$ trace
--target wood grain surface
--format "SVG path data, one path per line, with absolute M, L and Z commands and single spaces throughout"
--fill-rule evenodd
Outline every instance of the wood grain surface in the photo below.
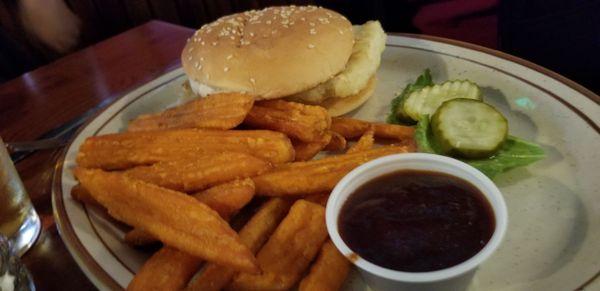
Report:
M 18 78 L 0 85 L 0 135 L 6 142 L 34 140 L 44 133 L 81 114 L 107 100 L 112 101 L 141 85 L 159 76 L 180 66 L 180 52 L 193 30 L 158 21 L 152 21 L 60 59 L 55 62 L 25 74 Z M 67 250 L 58 233 L 52 213 L 50 189 L 53 171 L 59 150 L 45 150 L 34 154 L 17 164 L 17 168 L 33 202 L 42 220 L 43 228 L 41 235 L 33 248 L 23 256 L 23 260 L 31 272 L 38 290 L 94 290 L 95 288 L 80 269 Z

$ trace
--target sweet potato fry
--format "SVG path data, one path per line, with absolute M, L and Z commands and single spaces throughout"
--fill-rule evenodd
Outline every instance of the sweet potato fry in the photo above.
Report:
M 226 219 L 230 218 L 247 204 L 248 204 L 255 194 L 255 186 L 253 182 L 250 178 L 245 178 L 218 185 L 215 186 L 193 195 L 197 200 L 207 205 L 218 213 L 222 217 Z
M 347 150 L 347 153 L 353 153 L 371 149 L 373 147 L 374 143 L 374 126 L 370 126 L 368 130 L 360 137 L 358 141 Z
M 179 290 L 184 287 L 197 270 L 203 261 L 198 258 L 182 252 L 171 247 L 164 247 L 153 254 L 151 258 L 146 261 L 130 283 L 127 288 L 128 291 L 167 290 Z
M 146 231 L 159 239 L 165 244 L 201 258 L 238 269 L 254 273 L 258 270 L 255 259 L 251 252 L 239 239 L 237 235 L 217 213 L 204 204 L 185 194 L 163 188 L 141 181 L 130 178 L 122 173 L 106 172 L 101 170 L 77 168 L 74 173 L 83 187 L 89 191 L 96 201 L 108 209 L 109 214 L 116 219 Z
M 333 291 L 340 290 L 346 278 L 350 268 L 350 263 L 336 248 L 332 241 L 328 240 L 322 247 L 319 255 L 317 259 L 313 264 L 308 275 L 303 278 L 299 286 L 299 291 Z
M 293 142 L 294 147 L 295 151 L 295 161 L 306 161 L 311 159 L 315 156 L 322 150 L 330 143 L 332 137 L 331 133 L 327 132 L 319 139 L 315 141 L 306 143 L 306 142 L 297 141 Z
M 254 101 L 254 97 L 250 95 L 241 93 L 217 93 L 203 98 L 199 98 L 173 108 L 158 113 L 141 115 L 130 122 L 127 130 L 131 132 L 138 131 L 146 131 L 170 129 L 193 128 L 216 129 L 224 130 L 233 128 L 241 124 L 252 107 Z
M 325 208 L 320 205 L 302 200 L 298 200 L 291 208 L 288 215 L 284 219 L 267 242 L 258 253 L 256 257 L 262 273 L 258 274 L 239 273 L 228 286 L 227 290 L 287 290 L 297 283 L 327 238 L 327 231 L 325 223 Z
M 82 203 L 94 205 L 98 205 L 98 203 L 93 197 L 81 184 L 76 184 L 71 190 L 71 197 L 75 200 Z
M 128 290 L 147 290 L 151 289 L 160 290 L 179 290 L 183 288 L 202 263 L 201 259 L 175 249 L 168 247 L 163 247 L 160 251 L 156 253 L 145 263 L 140 271 L 136 275 L 128 287 Z M 206 204 L 217 211 L 222 218 L 227 218 L 247 204 L 251 199 L 254 193 L 254 185 L 250 179 L 244 179 L 231 182 L 216 186 L 196 194 L 193 196 L 198 200 Z M 142 238 L 148 234 L 143 231 L 139 231 Z M 132 232 L 138 231 L 140 229 L 134 229 Z
M 414 134 L 414 127 L 382 123 L 372 123 L 356 119 L 345 117 L 336 117 L 332 119 L 331 130 L 336 132 L 348 139 L 352 139 L 360 137 L 365 132 L 366 132 L 371 124 L 375 127 L 375 137 L 401 140 L 408 139 L 412 139 Z
M 215 186 L 193 195 L 197 200 L 205 204 L 218 213 L 223 219 L 228 219 L 247 204 L 253 198 L 255 191 L 255 186 L 251 179 L 248 178 L 240 180 L 236 180 Z M 126 234 L 124 240 L 128 243 L 135 246 L 145 245 L 153 243 L 157 241 L 155 237 L 140 229 L 135 228 Z
M 195 257 L 170 247 L 164 247 L 147 260 L 128 287 L 128 290 L 181 290 L 197 270 L 202 262 L 200 258 Z M 206 204 L 217 211 L 222 218 L 226 219 L 247 204 L 251 199 L 254 193 L 254 185 L 250 179 L 244 179 L 231 182 L 216 186 L 194 195 L 196 199 Z M 142 238 L 145 232 L 141 231 Z
M 240 152 L 250 154 L 273 163 L 282 163 L 294 160 L 294 151 L 290 141 L 284 134 L 266 130 L 230 130 L 226 131 L 191 129 L 181 129 L 173 130 L 142 132 L 132 132 L 90 137 L 81 145 L 77 158 L 78 165 L 85 168 L 124 169 L 141 165 L 149 165 L 161 161 L 178 160 L 195 157 L 204 154 L 212 154 L 222 152 Z
M 325 150 L 330 151 L 342 151 L 346 149 L 347 143 L 346 139 L 343 136 L 336 132 L 332 131 L 330 131 L 330 133 L 332 137 L 329 143 L 325 148 Z
M 303 195 L 331 191 L 341 178 L 353 169 L 366 162 L 379 157 L 399 153 L 407 152 L 407 148 L 402 146 L 385 146 L 356 153 L 338 155 L 305 162 L 295 162 L 277 166 L 272 170 L 264 174 L 253 177 L 256 187 L 256 191 L 258 195 L 274 196 L 299 195 Z
M 225 153 L 206 154 L 193 158 L 159 162 L 149 166 L 140 166 L 124 171 L 129 176 L 150 183 L 173 190 L 187 192 L 196 191 L 225 182 L 254 176 L 264 172 L 271 168 L 270 163 L 246 153 L 224 152 Z
M 139 228 L 133 228 L 133 229 L 126 233 L 124 237 L 124 241 L 128 244 L 132 246 L 143 246 L 153 244 L 158 242 L 158 239 L 154 236 L 143 230 Z
M 239 232 L 239 236 L 242 241 L 252 251 L 256 253 L 276 228 L 287 213 L 292 203 L 291 199 L 271 198 L 258 210 Z M 220 290 L 226 286 L 237 272 L 236 270 L 223 266 L 218 265 L 213 263 L 209 263 L 202 268 L 196 276 L 191 280 L 186 289 L 189 291 L 195 290 L 202 291 L 216 291 Z
M 325 192 L 325 193 L 316 194 L 312 194 L 304 196 L 303 199 L 307 201 L 322 205 L 322 206 L 326 206 L 327 202 L 329 198 L 330 194 L 329 192 Z
M 280 100 L 270 100 L 256 103 L 247 116 L 244 123 L 252 127 L 278 131 L 284 133 L 290 137 L 305 142 L 311 142 L 319 139 L 331 125 L 331 118 L 325 108 L 319 106 L 307 105 L 299 103 Z

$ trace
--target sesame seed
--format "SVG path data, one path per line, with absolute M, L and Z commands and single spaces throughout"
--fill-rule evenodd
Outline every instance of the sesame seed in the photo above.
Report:
M 189 56 L 188 59 L 188 61 L 191 61 L 192 60 L 192 56 Z
M 255 35 L 253 34 L 255 33 L 251 32 L 248 34 L 252 37 Z
M 202 57 L 200 57 L 200 61 L 204 61 L 204 58 Z
M 251 83 L 255 84 L 255 79 L 253 78 L 251 78 L 249 79 Z
M 209 79 L 210 79 L 210 74 L 206 73 L 206 78 Z
M 212 42 L 212 45 L 215 46 L 217 45 L 217 42 Z
M 339 34 L 343 35 L 344 34 L 343 30 L 340 29 L 339 32 Z
M 309 43 L 308 48 L 311 49 L 315 48 L 315 45 L 311 44 L 310 45 Z
M 301 17 L 300 20 L 302 21 L 306 21 L 306 18 L 305 17 Z
M 233 57 L 231 54 L 227 56 L 226 59 L 229 60 Z
M 193 51 L 193 47 L 191 47 L 188 49 L 188 53 L 189 51 L 190 53 Z
M 313 28 L 311 28 L 309 32 L 311 35 L 315 35 L 316 34 L 316 30 Z
M 273 34 L 277 33 L 277 30 L 272 30 L 271 33 Z
M 224 69 L 224 72 L 228 72 L 229 70 L 229 68 L 228 67 L 224 67 L 223 71 Z
M 268 25 L 272 24 L 271 23 L 271 20 L 267 20 L 266 23 Z
M 311 22 L 309 22 L 309 25 L 314 27 L 315 25 L 315 23 Z
M 234 36 L 230 36 L 231 41 L 232 40 L 235 40 L 235 37 Z
M 199 63 L 197 62 L 195 62 L 194 65 L 194 67 L 198 68 L 199 67 Z
M 205 41 L 202 41 L 201 44 L 203 47 L 205 45 Z

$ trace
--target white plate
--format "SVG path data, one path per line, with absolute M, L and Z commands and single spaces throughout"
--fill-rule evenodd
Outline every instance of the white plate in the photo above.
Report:
M 600 238 L 600 97 L 557 74 L 512 56 L 477 46 L 439 38 L 411 35 L 389 36 L 378 75 L 379 81 L 374 96 L 363 106 L 349 115 L 366 120 L 383 121 L 389 110 L 389 100 L 409 82 L 413 80 L 426 68 L 430 68 L 436 82 L 455 78 L 472 80 L 482 86 L 485 100 L 499 108 L 509 120 L 511 134 L 532 140 L 542 145 L 548 158 L 526 168 L 515 169 L 498 177 L 495 181 L 505 196 L 509 211 L 509 224 L 506 239 L 499 250 L 477 273 L 471 290 L 572 290 L 580 288 L 600 290 Z M 73 200 L 69 193 L 75 182 L 72 173 L 77 149 L 86 137 L 121 131 L 129 119 L 143 113 L 161 110 L 180 101 L 180 86 L 185 78 L 181 69 L 177 69 L 125 95 L 99 114 L 80 131 L 66 151 L 63 163 L 58 166 L 54 177 L 53 206 L 61 235 L 71 253 L 89 278 L 101 289 L 124 289 L 149 254 L 131 248 L 123 242 L 124 227 L 114 224 L 100 213 Z M 361 280 L 353 272 L 344 289 L 366 290 Z

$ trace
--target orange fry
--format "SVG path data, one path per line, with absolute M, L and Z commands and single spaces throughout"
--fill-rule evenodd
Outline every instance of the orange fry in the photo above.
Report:
M 228 219 L 247 204 L 253 198 L 255 191 L 255 186 L 251 179 L 247 178 L 242 180 L 236 180 L 215 186 L 193 195 L 197 200 L 205 204 L 218 213 L 223 219 Z M 125 235 L 125 241 L 130 244 L 136 246 L 151 244 L 157 241 L 153 236 L 138 228 L 134 228 Z
M 329 192 L 325 192 L 325 193 L 316 194 L 312 194 L 304 196 L 303 199 L 307 201 L 322 205 L 322 206 L 326 206 L 327 202 L 329 198 L 330 194 Z
M 197 200 L 207 205 L 218 213 L 222 217 L 226 219 L 230 218 L 246 205 L 253 197 L 255 193 L 255 186 L 253 182 L 250 178 L 244 178 L 246 179 L 236 180 L 215 186 L 193 195 Z
M 346 148 L 347 144 L 346 138 L 338 133 L 334 131 L 330 131 L 330 133 L 332 137 L 329 143 L 325 148 L 325 150 L 332 151 L 342 151 Z
M 76 184 L 71 190 L 71 197 L 75 200 L 79 202 L 87 204 L 98 205 L 98 203 L 93 197 L 81 184 Z
M 303 278 L 299 286 L 299 291 L 333 291 L 340 290 L 348 274 L 350 267 L 350 263 L 337 249 L 330 239 L 322 247 L 319 255 L 317 259 L 313 264 L 308 275 Z
M 134 228 L 126 233 L 124 237 L 124 241 L 128 244 L 132 246 L 143 246 L 152 244 L 158 242 L 158 240 L 154 236 L 143 230 L 139 228 Z
M 260 249 L 268 238 L 273 232 L 287 213 L 292 203 L 290 200 L 278 198 L 272 198 L 259 209 L 239 232 L 239 236 L 242 241 L 249 249 L 255 253 Z M 202 268 L 198 274 L 190 282 L 186 290 L 190 291 L 194 290 L 203 291 L 216 291 L 220 290 L 226 286 L 237 272 L 236 270 L 223 266 L 218 265 L 213 263 L 209 263 Z
M 374 143 L 374 126 L 370 126 L 368 130 L 364 133 L 363 134 L 358 141 L 347 150 L 347 153 L 353 153 L 371 149 L 373 147 Z
M 331 130 L 336 132 L 348 139 L 352 139 L 360 137 L 365 132 L 368 130 L 371 123 L 375 128 L 375 136 L 381 138 L 396 139 L 401 140 L 408 139 L 412 139 L 414 134 L 414 127 L 382 123 L 372 123 L 356 119 L 345 117 L 336 117 L 332 119 Z
M 181 129 L 173 130 L 142 132 L 132 132 L 89 137 L 81 146 L 76 159 L 79 166 L 87 168 L 118 169 L 124 169 L 140 165 L 149 165 L 162 161 L 179 160 L 188 158 L 192 159 L 199 155 L 223 152 L 240 152 L 250 154 L 273 163 L 282 163 L 294 160 L 294 151 L 290 141 L 284 134 L 266 130 L 230 130 L 226 131 L 191 129 Z
M 179 290 L 183 288 L 198 269 L 202 261 L 201 259 L 175 249 L 168 247 L 164 247 L 147 260 L 144 264 L 140 271 L 136 275 L 128 287 L 128 290 Z M 195 198 L 217 211 L 221 217 L 225 219 L 244 206 L 250 201 L 254 193 L 254 185 L 250 179 L 235 181 L 216 186 L 194 195 Z M 141 231 L 142 237 L 145 232 Z M 135 228 L 132 232 L 139 230 Z
M 168 247 L 164 247 L 147 260 L 128 287 L 128 290 L 180 290 L 187 284 L 189 280 L 198 269 L 202 261 L 201 259 L 175 249 Z M 254 185 L 250 179 L 245 179 L 231 182 L 216 186 L 194 195 L 195 198 L 217 211 L 221 217 L 225 219 L 245 206 L 251 199 L 254 193 Z
M 326 109 L 320 106 L 308 105 L 280 100 L 269 100 L 256 103 L 247 116 L 244 123 L 252 127 L 278 131 L 284 133 L 290 137 L 305 142 L 311 142 L 319 139 L 331 125 L 331 119 Z
M 254 176 L 264 172 L 271 168 L 270 163 L 246 153 L 225 152 L 223 153 L 207 154 L 192 158 L 158 162 L 158 163 L 148 166 L 141 166 L 130 169 L 124 172 L 130 177 L 173 190 L 187 192 L 201 190 L 211 186 L 241 178 L 245 178 Z
M 127 130 L 132 132 L 137 131 L 146 131 L 170 129 L 193 128 L 218 129 L 222 130 L 231 129 L 241 124 L 252 107 L 254 101 L 254 97 L 250 95 L 241 93 L 217 93 L 204 98 L 199 98 L 173 108 L 158 113 L 141 115 L 130 122 Z
M 170 247 L 164 247 L 153 254 L 151 258 L 146 261 L 130 283 L 127 288 L 128 291 L 165 290 L 179 290 L 184 287 L 199 267 L 203 260 L 187 254 Z
M 275 196 L 298 195 L 302 195 L 325 192 L 331 191 L 341 178 L 353 169 L 366 162 L 376 158 L 388 155 L 407 152 L 407 147 L 401 146 L 385 146 L 377 148 L 355 153 L 327 157 L 322 159 L 303 162 L 296 162 L 279 165 L 269 172 L 253 177 L 256 187 L 257 195 Z
M 293 142 L 295 153 L 295 161 L 306 161 L 311 159 L 315 156 L 322 150 L 330 143 L 332 137 L 331 133 L 327 132 L 318 140 L 312 142 L 304 143 L 306 142 L 297 141 Z
M 101 171 L 103 170 L 77 168 L 74 173 L 82 185 L 90 192 L 94 199 L 107 208 L 110 215 L 118 220 L 146 231 L 159 239 L 164 243 L 194 256 L 249 272 L 257 271 L 256 261 L 249 249 L 240 241 L 238 236 L 222 218 L 214 211 L 204 204 L 185 194 L 163 188 L 141 181 L 130 178 L 120 173 Z
M 291 208 L 288 215 L 284 219 L 267 242 L 258 253 L 256 257 L 262 273 L 258 274 L 239 273 L 229 285 L 228 290 L 286 290 L 292 287 L 300 278 L 318 252 L 327 237 L 327 231 L 325 223 L 325 208 L 320 205 L 302 200 L 298 200 Z

